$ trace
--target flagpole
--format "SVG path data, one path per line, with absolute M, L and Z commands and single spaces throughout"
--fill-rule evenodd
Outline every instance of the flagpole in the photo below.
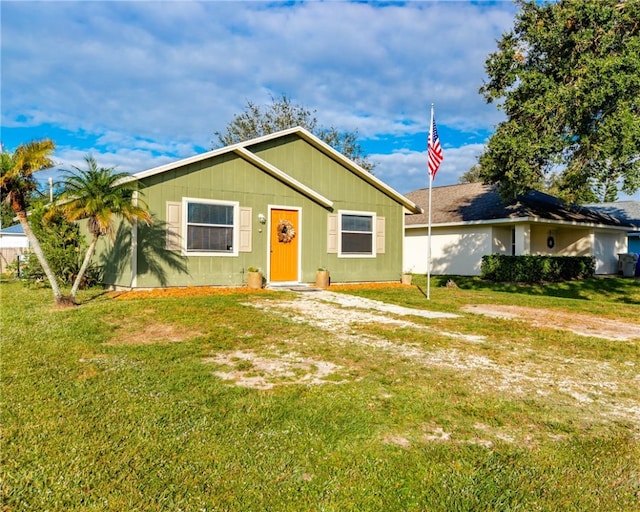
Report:
M 430 300 L 430 282 L 432 258 L 431 236 L 432 222 L 432 184 L 439 167 L 443 159 L 443 154 L 442 149 L 435 124 L 434 111 L 434 105 L 432 102 L 431 107 L 431 119 L 427 144 L 427 159 L 429 175 L 429 195 L 428 218 L 428 236 L 427 259 L 427 299 Z
M 428 221 L 428 235 L 427 258 L 427 299 L 430 300 L 430 286 L 431 264 L 431 222 L 432 200 L 432 191 L 433 173 L 429 169 L 429 188 Z M 432 102 L 431 107 L 431 115 L 429 135 L 429 140 L 432 136 L 432 131 L 434 112 L 434 105 Z M 429 143 L 433 141 L 429 141 Z
M 427 259 L 427 299 L 430 300 L 430 285 L 431 263 L 431 206 L 432 200 L 431 195 L 433 178 L 431 173 L 429 173 L 429 195 L 428 218 L 428 236 Z

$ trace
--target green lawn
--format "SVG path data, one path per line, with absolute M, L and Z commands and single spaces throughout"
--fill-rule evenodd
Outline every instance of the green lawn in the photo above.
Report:
M 362 319 L 335 329 L 325 328 L 295 308 L 302 298 L 290 292 L 254 293 L 118 300 L 96 289 L 82 293 L 78 309 L 55 309 L 49 290 L 25 288 L 19 283 L 1 282 L 1 481 L 2 511 L 76 511 L 472 511 L 640 511 L 640 339 L 617 341 L 577 335 L 550 325 L 542 327 L 523 321 L 492 318 L 461 312 L 469 304 L 513 304 L 640 324 L 640 281 L 628 279 L 600 279 L 542 286 L 492 285 L 473 278 L 454 278 L 458 288 L 444 288 L 445 280 L 433 278 L 430 302 L 424 297 L 424 277 L 417 276 L 413 287 L 349 290 L 344 292 L 415 308 L 459 314 L 458 318 L 397 317 L 395 324 Z M 267 381 L 269 389 L 246 388 L 222 377 L 223 373 Z M 305 381 L 305 374 L 331 369 L 317 384 Z M 285 373 L 272 373 L 269 363 L 289 364 Z

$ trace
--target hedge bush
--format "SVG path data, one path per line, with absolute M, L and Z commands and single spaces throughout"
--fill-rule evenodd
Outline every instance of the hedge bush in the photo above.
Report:
M 553 282 L 588 278 L 593 276 L 595 272 L 595 259 L 590 256 L 555 256 L 533 255 L 510 256 L 494 254 L 482 257 L 481 272 L 481 278 L 497 282 L 522 282 L 526 283 Z

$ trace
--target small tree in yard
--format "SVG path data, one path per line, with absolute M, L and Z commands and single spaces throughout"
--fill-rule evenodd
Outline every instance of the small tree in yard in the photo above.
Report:
M 37 237 L 31 228 L 27 213 L 30 197 L 37 191 L 38 185 L 33 173 L 53 166 L 53 162 L 50 157 L 55 148 L 55 144 L 49 138 L 20 145 L 13 154 L 2 153 L 2 173 L 0 177 L 0 194 L 2 198 L 12 209 L 21 225 L 34 253 L 39 261 L 51 287 L 56 304 L 67 304 L 67 298 L 62 295 L 55 275 L 51 269 Z
M 68 222 L 61 209 L 39 200 L 32 203 L 30 207 L 30 223 L 50 266 L 60 285 L 65 286 L 71 286 L 80 266 L 80 256 L 86 247 L 85 240 L 81 235 L 78 223 Z M 26 264 L 22 269 L 21 277 L 31 280 L 38 280 L 44 278 L 44 272 L 35 254 L 31 253 Z
M 92 156 L 86 156 L 85 161 L 88 167 L 84 170 L 74 166 L 74 171 L 65 171 L 65 182 L 61 200 L 61 205 L 69 221 L 87 220 L 87 226 L 91 235 L 91 239 L 82 264 L 72 286 L 70 297 L 74 300 L 83 277 L 95 252 L 99 238 L 106 235 L 113 236 L 113 223 L 115 217 L 120 217 L 131 224 L 137 221 L 142 221 L 148 225 L 152 223 L 152 216 L 144 206 L 140 206 L 134 194 L 137 190 L 137 182 L 124 180 L 130 175 L 124 173 L 117 173 L 114 168 L 100 168 Z

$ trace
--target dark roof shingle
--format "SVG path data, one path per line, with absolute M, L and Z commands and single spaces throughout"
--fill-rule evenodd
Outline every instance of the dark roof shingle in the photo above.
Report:
M 615 217 L 623 221 L 632 225 L 636 228 L 640 228 L 640 201 L 619 201 L 606 203 L 590 204 L 584 206 L 607 214 Z
M 473 222 L 490 220 L 534 217 L 543 219 L 620 226 L 631 225 L 626 222 L 604 212 L 584 207 L 569 205 L 554 197 L 537 191 L 532 191 L 522 196 L 512 204 L 505 204 L 495 187 L 478 183 L 432 187 L 432 224 Z M 424 213 L 406 216 L 406 226 L 428 224 L 429 188 L 409 192 L 406 197 L 424 209 Z

